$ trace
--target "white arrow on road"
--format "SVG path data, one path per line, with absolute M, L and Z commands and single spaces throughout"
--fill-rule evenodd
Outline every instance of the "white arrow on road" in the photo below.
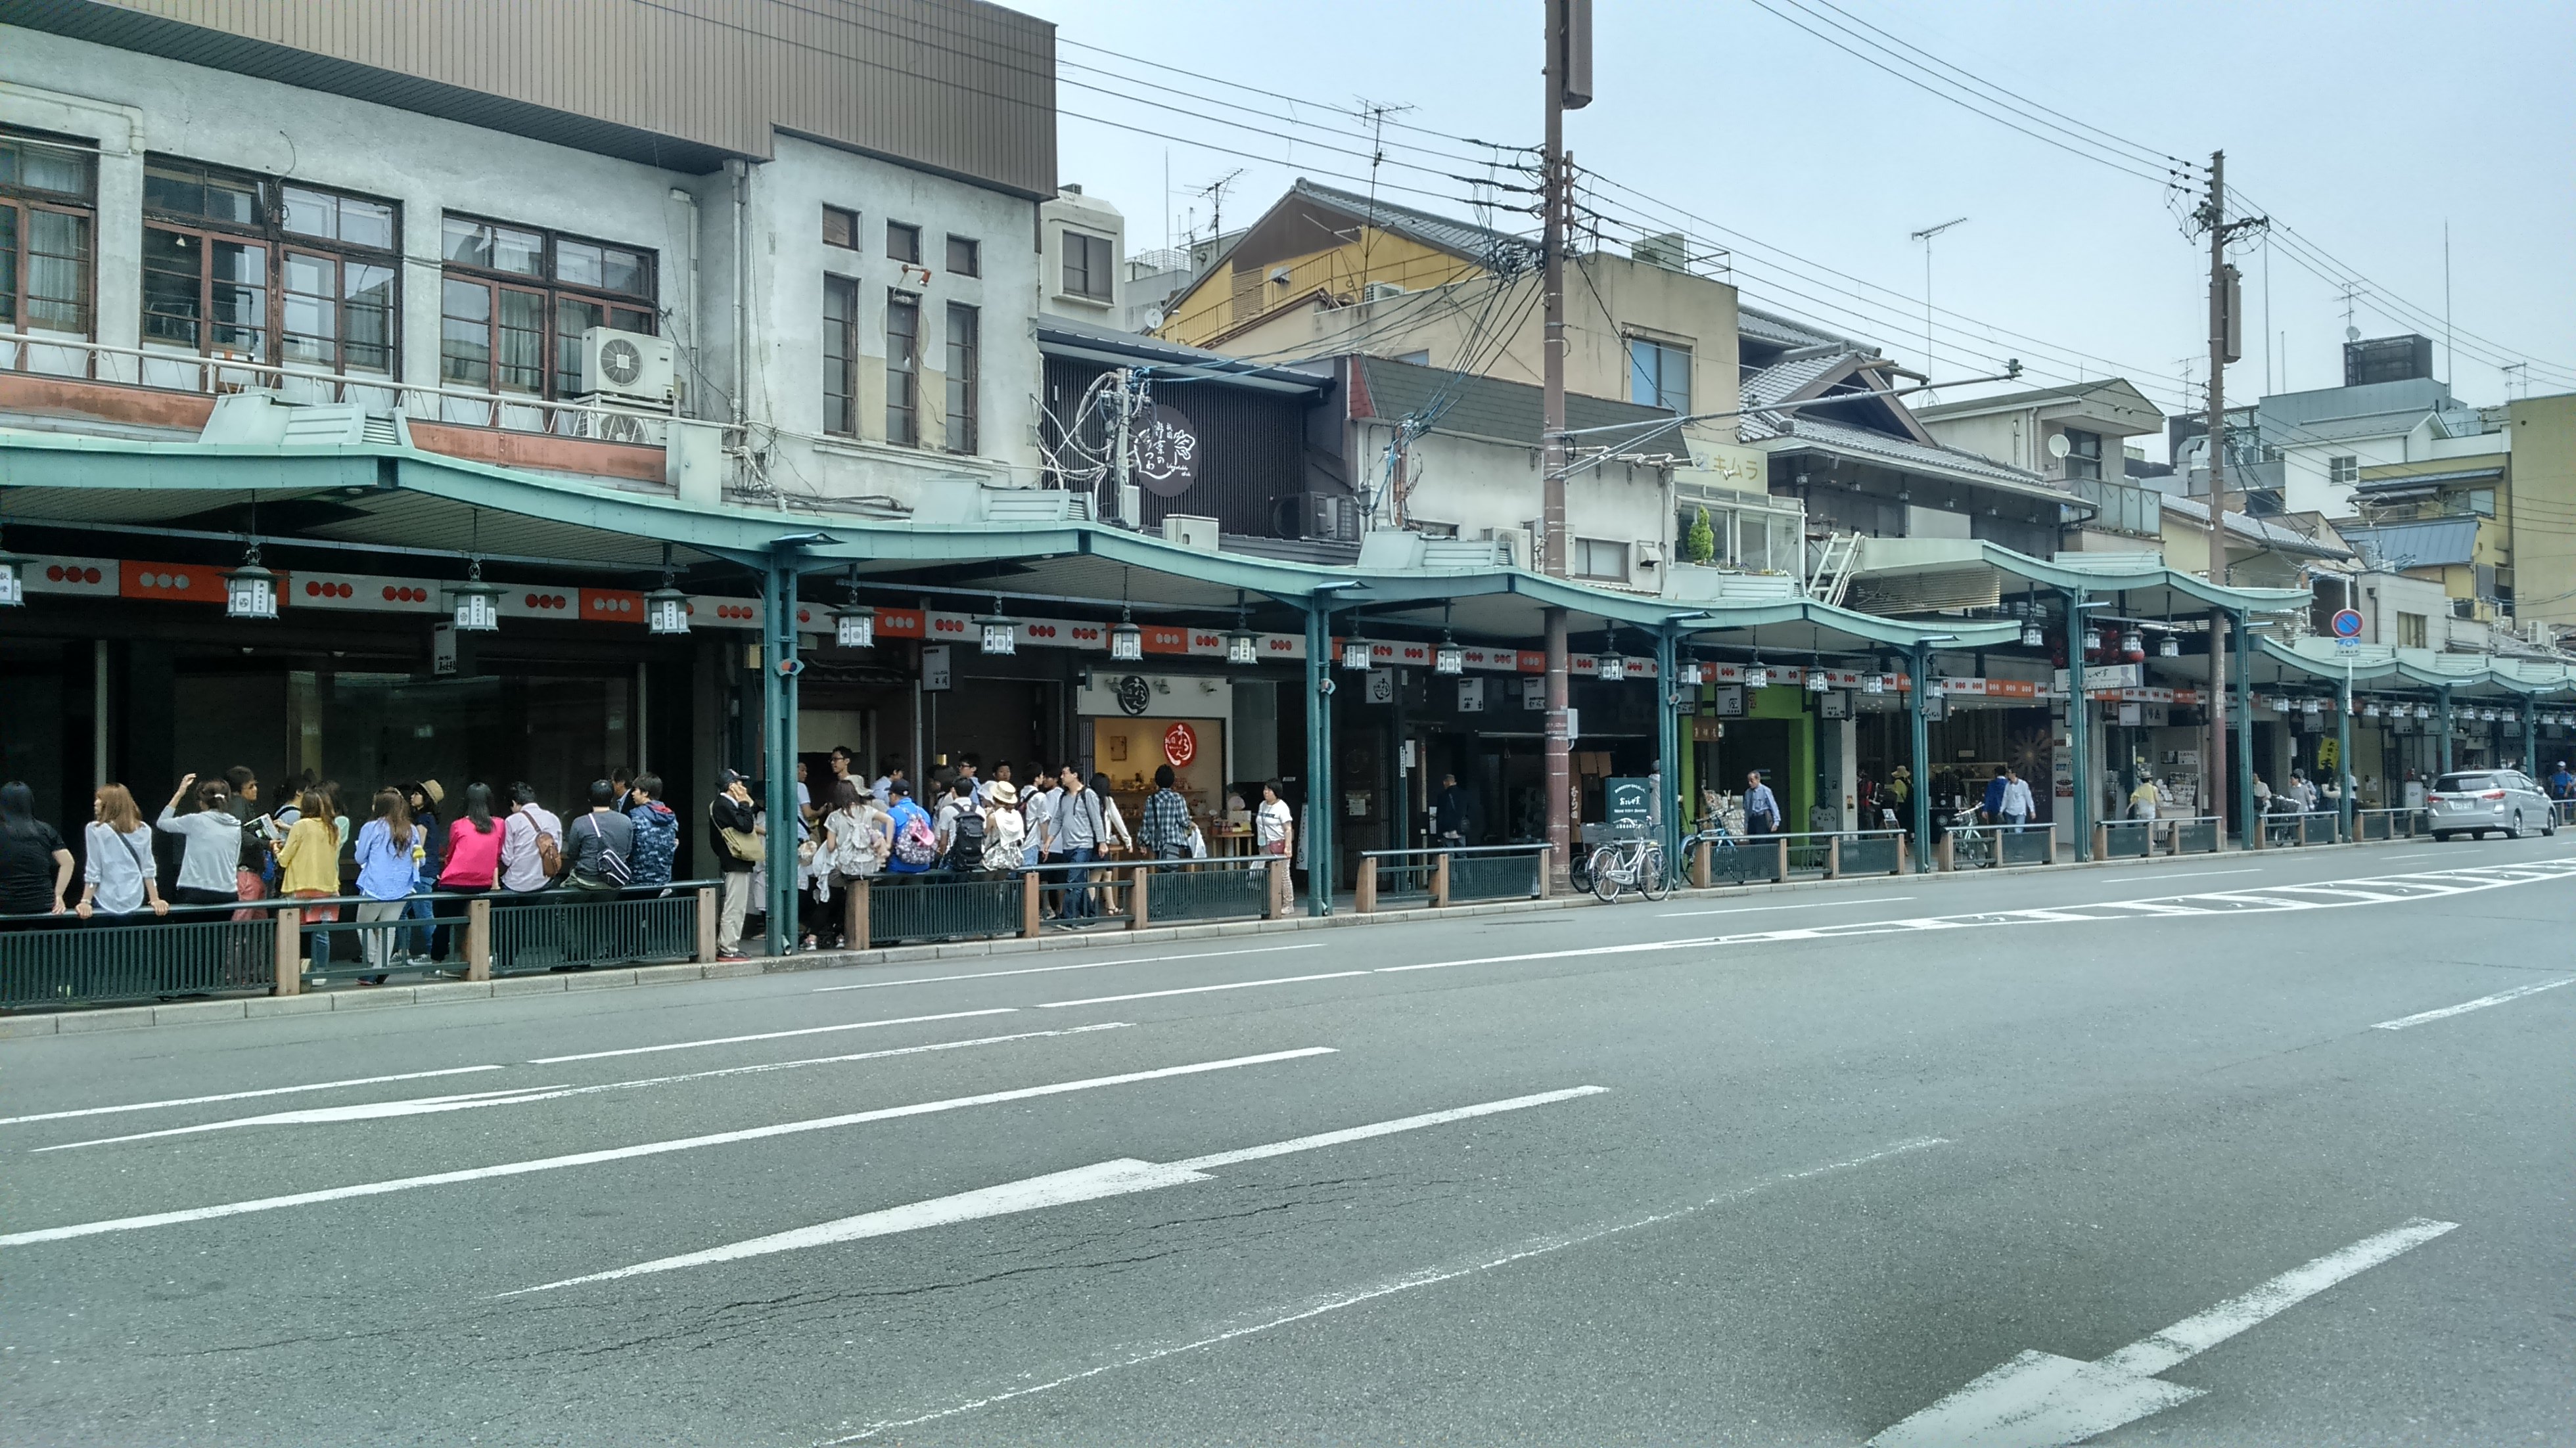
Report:
M 1209 1170 L 1605 1093 L 1608 1088 L 1586 1085 L 1427 1113 L 1167 1163 L 1119 1159 L 1005 1183 L 500 1294 L 509 1297 L 913 1231 L 1209 1180 Z
M 1868 1448 L 2060 1448 L 2203 1395 L 2204 1390 L 2162 1382 L 2155 1375 L 2358 1273 L 2453 1230 L 2458 1224 L 2417 1218 L 2305 1264 L 2091 1363 L 2029 1350 L 1870 1439 Z

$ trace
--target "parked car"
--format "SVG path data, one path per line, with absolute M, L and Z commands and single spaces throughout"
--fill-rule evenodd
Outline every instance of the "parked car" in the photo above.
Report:
M 2459 771 L 2439 776 L 2427 798 L 2427 824 L 2435 840 L 2446 840 L 2458 833 L 2474 836 L 2492 832 L 2520 839 L 2530 827 L 2545 835 L 2555 835 L 2557 820 L 2546 794 L 2538 784 L 2516 770 Z

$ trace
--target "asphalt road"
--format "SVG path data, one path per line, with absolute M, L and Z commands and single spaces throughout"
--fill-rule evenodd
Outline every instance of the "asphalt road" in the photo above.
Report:
M 2276 854 L 2009 878 L 1856 881 L 1818 891 L 1256 937 L 0 1042 L 1 1442 L 57 1444 L 1962 1444 L 2486 1444 L 2576 1442 L 2576 952 L 2576 851 L 2535 840 Z

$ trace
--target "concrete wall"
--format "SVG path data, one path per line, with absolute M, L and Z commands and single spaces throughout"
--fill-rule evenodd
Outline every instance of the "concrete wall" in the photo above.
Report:
M 1524 528 L 1541 516 L 1543 505 L 1539 450 L 1534 447 L 1433 433 L 1415 441 L 1407 455 L 1412 486 L 1404 507 L 1408 526 L 1448 525 L 1462 538 L 1485 537 L 1488 530 Z M 1671 555 L 1674 516 L 1669 489 L 1661 470 L 1615 462 L 1570 477 L 1567 489 L 1568 536 L 1627 543 L 1631 568 L 1627 579 L 1606 581 L 1659 591 Z M 1394 428 L 1379 422 L 1354 423 L 1354 457 L 1380 458 L 1393 439 Z M 1646 551 L 1659 549 L 1664 562 L 1646 566 Z
M 2576 394 L 2516 400 L 2507 406 L 2507 434 L 2512 454 L 2512 501 L 2516 519 L 2512 542 L 2519 619 L 2576 624 Z

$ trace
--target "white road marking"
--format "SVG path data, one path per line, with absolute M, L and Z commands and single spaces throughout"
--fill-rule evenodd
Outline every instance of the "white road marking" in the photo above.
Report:
M 1855 906 L 1910 901 L 1918 897 L 1904 896 L 1900 897 L 1870 897 L 1852 900 L 1838 900 L 1791 904 L 1692 910 L 1659 913 L 1657 918 L 1674 918 L 1774 911 L 1803 910 L 1841 906 Z
M 1119 1159 L 900 1206 L 501 1294 L 508 1297 L 883 1236 L 1208 1180 L 1211 1169 L 1604 1093 L 1608 1088 L 1589 1085 L 1430 1113 L 1164 1164 L 1134 1159 Z
M 685 1082 L 887 1058 L 1127 1028 L 1133 1023 L 1111 1022 L 1083 1026 L 781 1062 L 763 1063 L 658 1077 L 580 1086 L 567 1084 L 516 1088 L 512 1090 L 274 1113 L 149 1132 L 65 1143 L 32 1149 L 33 1154 L 263 1125 L 327 1124 L 520 1104 Z
M 1015 1388 L 903 1420 L 877 1422 L 856 1433 L 825 1441 L 817 1448 L 832 1448 L 976 1411 L 989 1406 L 1055 1390 L 1102 1375 L 1213 1347 L 1382 1299 L 1501 1268 L 1737 1202 L 1776 1188 L 1947 1144 L 1943 1138 L 1924 1138 L 1894 1144 L 1881 1150 L 1808 1169 L 1780 1174 L 1695 1204 L 1575 1234 L 1532 1239 L 1504 1255 L 1456 1266 L 1422 1269 L 1354 1291 L 1308 1301 L 1270 1319 L 1188 1341 L 1142 1349 L 1112 1361 L 1029 1386 Z
M 860 1124 L 1334 1054 L 1334 1048 L 1308 1047 L 788 1122 L 753 1128 L 385 1180 L 181 1210 L 82 1223 L 0 1235 L 0 1248 L 181 1224 L 430 1187 L 502 1178 L 780 1137 Z
M 2395 1031 L 2481 1009 L 2576 982 L 2576 976 L 2525 986 L 2447 1007 L 2374 1024 L 2375 1029 Z
M 2379 858 L 2386 862 L 2423 858 L 2432 858 L 2448 852 L 2444 851 L 2420 851 L 2403 854 L 2383 856 Z
M 888 1026 L 922 1023 L 1013 1013 L 1017 1008 L 993 1008 L 748 1034 L 533 1059 L 528 1064 L 555 1064 L 831 1033 Z
M 1199 986 L 1038 1003 L 1037 1008 L 1064 1008 L 1261 987 L 1359 976 L 1373 973 L 1367 970 L 1354 970 L 1287 977 L 1230 982 Z
M 0 1118 L 0 1126 L 109 1114 L 153 1110 L 404 1081 L 501 1070 L 505 1066 L 490 1064 L 367 1077 L 145 1102 L 66 1110 Z
M 2160 882 L 2166 880 L 2234 875 L 2264 872 L 2259 868 L 2235 869 L 2182 872 L 2153 872 L 2150 877 Z M 2122 877 L 2126 879 L 2151 878 L 2144 874 Z
M 875 981 L 816 988 L 812 993 L 828 993 L 1089 969 L 1235 956 L 1320 948 L 1332 942 L 1316 941 L 1289 945 L 1156 956 L 1107 961 L 1094 961 L 889 981 Z
M 2455 1229 L 2457 1224 L 2417 1218 L 2300 1266 L 2091 1363 L 2029 1350 L 1870 1439 L 1868 1448 L 2053 1448 L 2082 1440 L 2204 1394 L 2205 1390 L 2165 1383 L 2154 1376 L 2337 1284 Z

